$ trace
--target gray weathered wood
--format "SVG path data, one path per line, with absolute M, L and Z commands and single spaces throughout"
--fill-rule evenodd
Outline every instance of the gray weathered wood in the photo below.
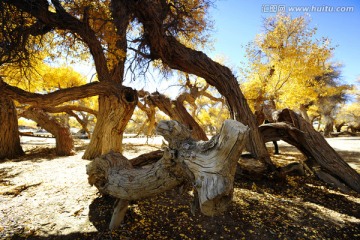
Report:
M 162 121 L 158 123 L 157 130 L 158 134 L 162 135 L 169 143 L 168 147 L 164 149 L 164 153 L 161 159 L 155 163 L 141 168 L 133 168 L 128 160 L 120 154 L 116 153 L 110 153 L 95 159 L 87 167 L 87 172 L 89 176 L 89 183 L 96 186 L 101 193 L 111 195 L 119 199 L 127 201 L 150 197 L 163 192 L 184 183 L 184 181 L 190 181 L 193 183 L 200 209 L 203 214 L 211 216 L 223 212 L 232 198 L 234 177 L 236 168 L 236 165 L 248 136 L 249 128 L 239 122 L 232 120 L 226 120 L 223 125 L 219 134 L 215 136 L 209 141 L 196 141 L 191 138 L 191 132 L 182 125 L 176 121 Z M 120 206 L 113 218 L 115 223 L 118 217 L 122 220 L 120 214 L 122 208 Z

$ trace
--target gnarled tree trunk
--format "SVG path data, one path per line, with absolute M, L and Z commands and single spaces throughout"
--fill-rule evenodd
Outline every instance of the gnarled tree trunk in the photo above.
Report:
M 120 154 L 116 153 L 111 153 L 95 159 L 87 167 L 87 172 L 89 176 L 89 183 L 96 186 L 102 194 L 109 194 L 121 200 L 120 205 L 115 209 L 115 217 L 113 214 L 113 222 L 120 223 L 126 201 L 149 197 L 163 192 L 183 183 L 185 181 L 192 181 L 194 188 L 195 196 L 197 196 L 196 203 L 203 214 L 210 216 L 223 212 L 232 198 L 234 177 L 237 163 L 245 143 L 248 138 L 249 129 L 239 122 L 232 120 L 226 120 L 223 125 L 219 135 L 214 136 L 211 140 L 204 142 L 197 142 L 190 137 L 190 131 L 176 121 L 162 121 L 158 123 L 157 130 L 158 134 L 162 135 L 169 143 L 161 159 L 150 167 L 144 168 L 133 168 L 128 160 Z M 112 224 L 111 228 L 118 227 L 118 224 Z M 120 218 L 116 216 L 119 213 Z
M 134 110 L 137 104 L 137 95 L 136 91 L 130 88 L 124 88 L 120 95 L 121 96 L 110 95 L 112 96 L 103 96 L 99 97 L 99 111 L 95 128 L 90 142 L 83 156 L 84 159 L 93 159 L 110 151 L 121 152 L 122 150 L 122 137 L 126 126 L 131 117 Z
M 24 154 L 24 153 L 20 144 L 20 139 L 19 135 L 17 113 L 16 108 L 14 103 L 12 99 L 1 93 L 0 96 L 0 160 L 7 158 L 9 159 L 18 157 Z

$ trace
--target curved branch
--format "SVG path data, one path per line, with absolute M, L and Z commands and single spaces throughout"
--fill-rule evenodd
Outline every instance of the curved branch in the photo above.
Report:
M 38 19 L 47 26 L 52 28 L 56 28 L 64 30 L 68 30 L 79 35 L 84 43 L 88 46 L 92 55 L 94 60 L 97 73 L 100 81 L 107 81 L 111 80 L 108 68 L 106 64 L 107 63 L 102 46 L 95 33 L 87 23 L 81 21 L 67 12 L 65 10 L 57 0 L 52 0 L 53 3 L 56 9 L 55 13 L 48 10 L 49 5 L 47 1 L 37 1 L 15 0 L 5 0 L 3 1 L 14 6 L 30 14 L 34 17 Z
M 125 93 L 125 98 L 128 91 L 134 92 L 131 88 L 120 86 L 122 85 L 109 82 L 95 82 L 80 86 L 63 89 L 59 90 L 46 94 L 41 94 L 28 92 L 16 87 L 10 85 L 0 80 L 0 89 L 1 93 L 7 95 L 11 98 L 21 103 L 39 107 L 43 106 L 52 107 L 61 104 L 65 102 L 93 96 L 98 95 L 108 95 L 113 94 L 119 97 Z

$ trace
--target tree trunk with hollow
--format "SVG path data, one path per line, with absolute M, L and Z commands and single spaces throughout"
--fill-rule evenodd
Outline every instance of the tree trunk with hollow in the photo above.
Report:
M 19 130 L 18 127 L 17 111 L 14 103 L 12 99 L 1 93 L 0 98 L 0 161 L 6 158 L 10 159 L 15 158 L 24 154 L 24 153 L 20 144 Z
M 122 152 L 122 145 L 123 133 L 127 124 L 130 119 L 137 104 L 137 94 L 134 89 L 124 87 L 124 89 L 119 96 L 112 95 L 108 96 L 99 96 L 99 112 L 97 118 L 97 122 L 90 142 L 83 156 L 84 159 L 93 159 L 101 155 L 110 152 L 108 151 Z
M 169 142 L 169 146 L 165 150 L 162 158 L 150 167 L 144 168 L 132 168 L 130 161 L 118 153 L 109 153 L 93 160 L 87 167 L 87 173 L 89 176 L 89 183 L 96 186 L 102 194 L 108 194 L 124 201 L 135 200 L 149 197 L 171 189 L 187 181 L 192 182 L 197 198 L 195 200 L 201 211 L 204 215 L 212 216 L 223 212 L 232 198 L 234 177 L 236 169 L 236 165 L 245 143 L 248 138 L 249 128 L 239 122 L 232 120 L 226 120 L 223 125 L 219 134 L 215 136 L 210 140 L 205 142 L 198 142 L 192 139 L 190 131 L 184 126 L 175 121 L 160 121 L 157 127 L 157 132 L 161 135 Z M 121 214 L 123 213 L 120 209 L 124 209 L 124 204 L 116 210 Z M 113 216 L 115 222 L 119 222 L 119 218 Z

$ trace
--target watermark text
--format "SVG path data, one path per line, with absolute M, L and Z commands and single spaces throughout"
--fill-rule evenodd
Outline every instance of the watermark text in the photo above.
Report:
M 262 12 L 264 13 L 268 13 L 289 12 L 306 12 L 310 13 L 314 12 L 333 13 L 335 12 L 340 13 L 345 13 L 352 12 L 356 11 L 354 6 L 330 6 L 326 5 L 318 6 L 313 5 L 311 6 L 289 6 L 282 4 L 265 4 L 263 5 L 262 6 Z

